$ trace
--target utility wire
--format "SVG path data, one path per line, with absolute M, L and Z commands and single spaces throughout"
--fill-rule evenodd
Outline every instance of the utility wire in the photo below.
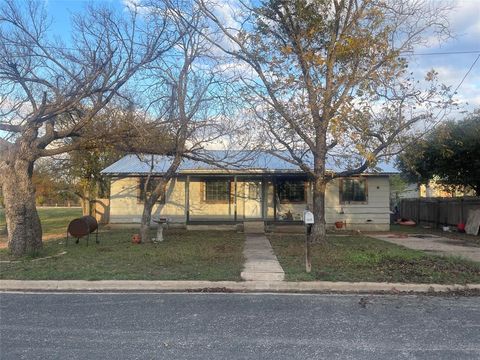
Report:
M 464 82 L 480 58 L 480 54 L 479 54 L 470 66 L 469 68 L 459 83 L 455 88 L 455 89 L 449 97 L 450 101 L 457 92 Z M 431 127 L 426 133 L 432 130 L 446 115 L 446 111 L 445 110 L 441 118 L 435 121 Z M 435 118 L 437 118 L 444 109 L 440 109 Z
M 432 131 L 445 117 L 447 113 L 446 109 L 440 109 L 434 119 L 438 118 L 438 117 L 443 111 L 443 115 L 438 119 L 433 121 L 430 127 L 425 130 L 424 132 L 407 143 L 402 149 L 403 150 L 413 145 L 418 140 L 426 135 Z M 449 98 L 450 101 L 457 92 L 471 72 L 474 67 L 480 58 L 480 53 L 469 67 L 469 68 Z
M 458 51 L 442 52 L 422 53 L 409 52 L 401 53 L 401 55 L 408 56 L 426 56 L 445 55 L 453 55 L 472 54 L 480 54 L 480 50 L 474 50 L 470 51 Z
M 473 68 L 476 64 L 479 59 L 480 59 L 480 55 L 478 55 L 462 79 L 458 85 L 455 89 L 454 93 L 458 92 L 457 91 L 461 86 L 470 73 Z

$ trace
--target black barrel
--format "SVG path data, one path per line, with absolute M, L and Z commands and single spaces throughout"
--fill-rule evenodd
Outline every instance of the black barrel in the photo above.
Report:
M 68 236 L 69 234 L 73 237 L 77 238 L 77 244 L 80 237 L 87 236 L 96 231 L 96 241 L 98 244 L 98 221 L 92 216 L 88 215 L 78 218 L 74 219 L 69 223 L 67 231 L 67 245 L 68 243 Z M 87 246 L 88 244 L 88 237 L 87 239 Z

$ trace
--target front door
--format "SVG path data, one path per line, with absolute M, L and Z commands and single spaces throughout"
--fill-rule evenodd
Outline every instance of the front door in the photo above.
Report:
M 258 219 L 262 218 L 262 181 L 250 181 L 245 183 L 245 218 L 250 219 Z

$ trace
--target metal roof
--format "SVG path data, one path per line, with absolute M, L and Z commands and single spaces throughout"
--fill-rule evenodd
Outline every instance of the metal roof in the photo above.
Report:
M 279 173 L 301 173 L 303 172 L 297 165 L 283 159 L 268 152 L 249 151 L 241 150 L 237 151 L 207 150 L 202 155 L 203 161 L 184 158 L 179 166 L 178 173 Z M 150 165 L 153 157 L 153 174 L 161 174 L 165 173 L 173 160 L 172 156 L 137 154 L 130 154 L 125 156 L 102 171 L 103 174 L 112 175 L 135 175 L 148 174 L 150 171 Z M 370 170 L 368 174 L 386 174 L 399 172 L 392 165 L 385 163 L 377 165 L 375 171 Z M 328 170 L 337 172 L 343 170 L 336 168 L 333 164 L 327 165 Z M 304 161 L 312 167 L 312 163 L 309 158 Z M 281 157 L 285 157 L 286 153 L 281 153 Z

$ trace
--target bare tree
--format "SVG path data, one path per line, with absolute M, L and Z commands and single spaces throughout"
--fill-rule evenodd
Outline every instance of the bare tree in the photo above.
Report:
M 56 155 L 83 147 L 95 146 L 90 143 L 101 135 L 85 129 L 92 129 L 107 105 L 123 98 L 120 90 L 143 66 L 160 57 L 172 47 L 176 40 L 167 21 L 168 17 L 141 15 L 132 6 L 126 11 L 117 13 L 110 9 L 101 7 L 90 7 L 83 13 L 73 18 L 72 39 L 67 43 L 53 39 L 49 31 L 50 22 L 47 16 L 43 2 L 2 0 L 0 7 L 0 137 L 0 176 L 5 202 L 9 247 L 13 254 L 20 255 L 42 247 L 42 233 L 39 218 L 35 207 L 34 190 L 31 177 L 34 162 L 41 157 Z
M 142 160 L 149 164 L 150 172 L 143 183 L 145 198 L 140 230 L 142 242 L 150 242 L 148 234 L 152 218 L 152 210 L 158 200 L 164 201 L 166 185 L 176 173 L 183 159 L 192 159 L 221 166 L 223 160 L 228 161 L 228 152 L 221 158 L 211 158 L 204 150 L 207 145 L 229 138 L 230 142 L 235 131 L 235 122 L 227 116 L 228 111 L 232 111 L 231 103 L 227 106 L 227 99 L 231 99 L 223 71 L 217 60 L 212 55 L 212 46 L 197 30 L 206 27 L 204 15 L 193 2 L 183 1 L 168 1 L 167 9 L 175 24 L 177 34 L 181 34 L 179 42 L 169 53 L 169 57 L 160 59 L 150 64 L 149 69 L 144 75 L 146 87 L 143 91 L 148 102 L 143 107 L 155 123 L 165 127 L 171 143 L 170 162 L 161 177 L 154 177 L 155 159 L 153 155 L 143 156 Z M 157 0 L 145 3 L 149 12 L 155 14 L 159 8 Z
M 407 131 L 420 131 L 419 125 L 434 119 L 434 112 L 450 103 L 449 89 L 437 85 L 433 71 L 426 75 L 427 85 L 423 90 L 409 72 L 407 58 L 403 55 L 423 43 L 428 34 L 438 39 L 449 36 L 445 15 L 448 8 L 432 1 L 388 0 L 268 0 L 254 7 L 240 1 L 231 9 L 219 3 L 197 0 L 215 30 L 204 35 L 240 65 L 247 65 L 241 78 L 244 88 L 245 105 L 249 106 L 264 130 L 262 141 L 277 155 L 297 165 L 309 175 L 313 182 L 314 240 L 324 242 L 326 233 L 325 216 L 325 191 L 327 183 L 337 177 L 358 174 L 376 166 L 379 159 L 387 157 L 398 151 Z M 327 170 L 328 164 L 344 169 L 336 172 Z M 223 34 L 222 42 L 211 34 Z M 231 14 L 227 20 L 224 14 Z

